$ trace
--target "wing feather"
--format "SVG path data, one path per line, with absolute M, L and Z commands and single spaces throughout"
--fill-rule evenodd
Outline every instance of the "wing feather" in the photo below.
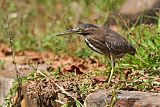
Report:
M 132 51 L 135 51 L 134 47 L 123 37 L 119 34 L 112 30 L 110 30 L 105 34 L 108 36 L 105 36 L 105 43 L 108 48 L 111 52 L 115 54 L 128 53 Z

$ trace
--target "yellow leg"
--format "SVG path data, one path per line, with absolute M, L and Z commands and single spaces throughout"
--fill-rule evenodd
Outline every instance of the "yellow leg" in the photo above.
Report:
M 112 55 L 110 55 L 111 60 L 111 64 L 112 68 L 110 74 L 108 81 L 108 84 L 109 86 L 113 75 L 114 69 L 115 64 L 114 59 Z

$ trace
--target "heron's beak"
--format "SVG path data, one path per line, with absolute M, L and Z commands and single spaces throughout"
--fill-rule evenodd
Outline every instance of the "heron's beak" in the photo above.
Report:
M 60 33 L 55 36 L 57 36 L 70 35 L 75 34 L 79 32 L 79 29 L 72 29 L 68 30 L 64 32 Z

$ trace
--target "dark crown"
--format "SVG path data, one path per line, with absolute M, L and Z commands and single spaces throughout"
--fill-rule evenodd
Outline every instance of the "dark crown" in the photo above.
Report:
M 76 27 L 78 28 L 88 28 L 92 27 L 95 28 L 99 28 L 97 26 L 90 24 L 81 24 Z

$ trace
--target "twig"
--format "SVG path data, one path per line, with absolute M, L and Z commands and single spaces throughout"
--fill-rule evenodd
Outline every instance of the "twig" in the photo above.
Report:
M 12 52 L 12 62 L 14 66 L 16 72 L 16 76 L 18 83 L 17 92 L 18 90 L 18 97 L 16 101 L 16 104 L 14 105 L 19 105 L 22 100 L 21 98 L 22 94 L 21 96 L 22 91 L 21 87 L 20 74 L 17 67 L 15 56 L 15 50 L 13 37 L 11 33 L 9 28 L 10 28 L 8 21 L 8 17 L 7 15 L 7 19 L 5 28 L 9 41 Z
M 7 26 L 6 24 L 5 28 L 9 41 L 12 53 L 12 59 L 13 57 L 12 62 L 13 64 L 16 72 L 16 76 L 18 80 L 18 83 L 20 83 L 19 79 L 20 75 L 18 71 L 18 70 L 15 58 L 15 53 L 14 42 L 13 37 L 10 31 L 9 27 L 9 23 L 7 23 Z
M 66 91 L 65 90 L 65 89 L 56 83 L 54 84 L 64 93 L 68 96 L 69 96 L 79 103 L 81 106 L 82 107 L 84 107 L 78 100 L 71 95 Z

